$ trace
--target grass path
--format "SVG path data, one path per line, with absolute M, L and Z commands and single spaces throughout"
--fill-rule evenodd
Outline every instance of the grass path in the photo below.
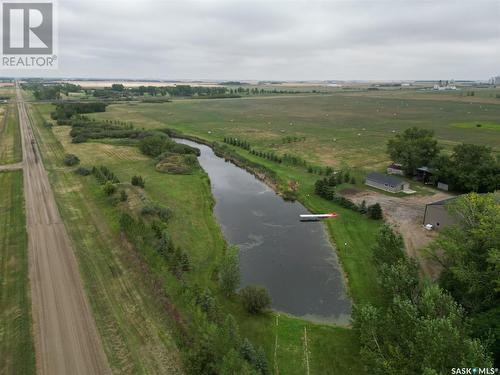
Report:
M 27 239 L 23 193 L 23 176 L 22 171 L 14 171 L 10 172 L 0 172 L 0 241 L 0 374 L 35 374 L 35 366 L 34 346 L 32 332 L 31 307 L 29 293 Z
M 10 164 L 20 162 L 22 158 L 21 139 L 20 135 L 19 122 L 17 112 L 17 107 L 13 102 L 4 107 L 5 109 L 3 116 L 0 120 L 0 164 Z

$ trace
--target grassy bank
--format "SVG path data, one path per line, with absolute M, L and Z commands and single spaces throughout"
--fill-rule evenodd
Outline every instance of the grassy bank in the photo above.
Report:
M 20 133 L 18 116 L 17 111 L 17 107 L 15 103 L 10 103 L 3 106 L 4 111 L 3 116 L 0 120 L 0 164 L 8 164 L 20 162 L 22 158 L 21 140 Z
M 23 192 L 23 175 L 22 171 L 0 172 L 0 241 L 0 374 L 35 374 L 35 360 L 32 330 L 31 307 L 29 293 L 28 262 L 27 236 L 26 229 Z
M 189 283 L 216 287 L 212 272 L 216 267 L 225 245 L 220 229 L 212 213 L 212 198 L 208 181 L 203 171 L 190 175 L 172 175 L 155 172 L 153 161 L 141 155 L 137 148 L 93 142 L 73 145 L 70 141 L 68 127 L 58 126 L 51 129 L 39 129 L 44 135 L 45 148 L 51 142 L 60 145 L 51 147 L 44 154 L 54 153 L 60 156 L 49 157 L 48 164 L 53 163 L 52 168 L 56 167 L 62 173 L 51 173 L 56 188 L 56 193 L 65 220 L 71 220 L 71 216 L 64 211 L 74 212 L 77 207 L 78 217 L 87 225 L 74 225 L 82 227 L 92 225 L 87 212 L 81 212 L 80 203 L 74 201 L 73 195 L 81 195 L 83 199 L 95 205 L 95 213 L 108 212 L 100 225 L 109 225 L 114 231 L 118 230 L 117 221 L 93 177 L 77 177 L 68 173 L 63 173 L 60 161 L 64 152 L 74 153 L 80 158 L 82 165 L 102 164 L 108 166 L 118 177 L 121 181 L 130 181 L 131 176 L 138 173 L 146 179 L 145 193 L 152 199 L 171 208 L 173 212 L 172 218 L 169 222 L 169 230 L 175 243 L 189 253 L 194 270 L 187 276 Z M 259 316 L 249 316 L 237 301 L 220 298 L 224 311 L 232 313 L 237 319 L 243 336 L 247 337 L 257 346 L 261 346 L 265 349 L 270 366 L 283 374 L 305 374 L 306 370 L 304 327 L 307 331 L 308 360 L 311 374 L 336 374 L 350 372 L 363 373 L 358 360 L 359 344 L 355 335 L 350 329 L 338 327 L 316 324 L 284 315 L 280 315 L 276 326 L 276 314 L 272 313 Z M 62 195 L 58 190 L 66 190 L 70 187 L 60 182 L 69 178 L 77 180 L 70 188 L 75 191 Z M 46 105 L 37 105 L 41 116 L 48 118 L 51 108 Z M 182 292 L 173 285 L 165 285 L 171 295 L 180 299 L 177 293 Z M 76 238 L 76 242 L 84 242 L 85 238 Z M 111 243 L 117 239 L 110 236 Z

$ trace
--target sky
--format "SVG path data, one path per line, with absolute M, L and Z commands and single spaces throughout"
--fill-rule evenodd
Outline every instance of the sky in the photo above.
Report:
M 411 80 L 434 79 L 485 79 L 500 74 L 500 0 L 443 0 L 285 1 L 275 0 L 229 1 L 203 0 L 194 1 L 146 0 L 58 0 L 58 71 L 1 71 L 0 75 L 99 78 L 239 80 Z

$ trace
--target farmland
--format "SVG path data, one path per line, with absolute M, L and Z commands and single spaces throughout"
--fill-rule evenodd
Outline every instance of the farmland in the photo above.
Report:
M 119 186 L 127 190 L 132 205 L 138 204 L 141 194 L 126 183 L 139 171 L 147 182 L 144 191 L 148 198 L 172 209 L 168 230 L 177 246 L 187 250 L 195 271 L 188 274 L 184 286 L 167 277 L 164 289 L 181 312 L 188 308 L 182 290 L 187 286 L 205 285 L 217 290 L 214 276 L 226 244 L 212 211 L 213 201 L 207 177 L 202 170 L 189 175 L 162 174 L 155 171 L 154 162 L 139 152 L 133 139 L 103 139 L 76 144 L 71 142 L 69 126 L 43 127 L 54 107 L 49 104 L 33 104 L 32 108 L 37 125 L 37 135 L 61 213 L 75 245 L 82 275 L 110 365 L 116 372 L 131 373 L 151 373 L 167 368 L 180 372 L 181 355 L 176 346 L 175 325 L 163 309 L 153 305 L 154 295 L 148 287 L 148 279 L 141 270 L 120 233 L 119 218 L 93 177 L 79 177 L 61 163 L 65 153 L 77 154 L 83 166 L 107 165 L 122 182 Z M 364 91 L 323 95 L 279 96 L 216 100 L 183 99 L 161 104 L 129 103 L 109 105 L 106 112 L 90 114 L 91 118 L 131 122 L 138 129 L 169 128 L 208 141 L 221 141 L 228 136 L 249 141 L 254 149 L 295 155 L 315 165 L 351 169 L 359 186 L 365 169 L 383 169 L 388 160 L 384 147 L 387 140 L 408 127 L 417 126 L 433 129 L 446 150 L 463 141 L 492 146 L 497 153 L 500 147 L 496 134 L 500 107 L 491 97 L 478 95 L 471 103 L 458 96 L 443 96 L 437 93 L 395 92 L 372 93 Z M 357 356 L 359 343 L 355 332 L 348 328 L 317 324 L 274 312 L 256 316 L 246 314 L 238 300 L 218 295 L 223 310 L 235 316 L 243 336 L 264 349 L 269 363 L 276 373 L 299 374 L 306 372 L 305 345 L 311 374 L 362 372 Z M 377 272 L 372 261 L 372 248 L 380 223 L 314 194 L 314 184 L 317 178 L 302 167 L 280 164 L 263 158 L 236 146 L 227 147 L 243 158 L 272 170 L 280 182 L 297 181 L 297 198 L 313 212 L 337 211 L 342 220 L 327 221 L 328 233 L 336 248 L 348 285 L 348 292 L 355 304 L 379 304 L 381 292 L 376 282 Z M 418 189 L 420 194 L 433 194 L 428 190 Z
M 175 100 L 171 103 L 157 104 L 139 104 L 135 103 L 110 105 L 105 113 L 95 115 L 96 118 L 117 119 L 131 121 L 140 127 L 149 128 L 167 126 L 205 139 L 221 141 L 225 136 L 238 137 L 248 141 L 255 147 L 278 153 L 293 153 L 313 163 L 338 166 L 345 162 L 352 167 L 382 169 L 389 160 L 385 152 L 386 142 L 396 133 L 413 126 L 428 128 L 434 130 L 439 141 L 447 150 L 464 141 L 491 146 L 498 152 L 500 145 L 494 126 L 499 124 L 500 112 L 500 100 L 479 94 L 472 98 L 449 94 L 409 90 L 383 91 L 352 93 L 337 93 L 326 95 L 309 95 L 278 97 L 253 97 L 237 99 L 211 100 Z M 295 136 L 301 138 L 305 137 L 304 141 L 289 143 L 284 142 L 284 138 Z M 460 124 L 486 122 L 484 127 L 464 127 Z
M 0 172 L 0 185 L 2 193 L 0 197 L 0 264 L 1 268 L 0 277 L 0 374 L 33 374 L 35 370 L 35 359 L 32 332 L 31 306 L 29 293 L 28 272 L 28 259 L 27 240 L 23 193 L 23 176 L 21 171 L 14 171 L 10 172 Z

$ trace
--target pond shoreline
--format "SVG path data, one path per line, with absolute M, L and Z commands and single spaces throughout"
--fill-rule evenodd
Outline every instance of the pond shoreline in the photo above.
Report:
M 214 213 L 227 241 L 239 245 L 242 270 L 242 284 L 262 284 L 269 288 L 274 301 L 273 308 L 277 313 L 283 312 L 294 317 L 321 324 L 334 324 L 340 326 L 348 326 L 351 312 L 352 302 L 349 296 L 345 275 L 336 248 L 324 223 L 308 224 L 300 223 L 298 214 L 309 212 L 308 208 L 298 201 L 294 203 L 286 201 L 281 194 L 277 193 L 277 176 L 273 176 L 262 168 L 254 169 L 246 162 L 225 153 L 211 142 L 177 133 L 169 135 L 181 143 L 193 142 L 206 147 L 202 154 L 202 166 L 211 181 L 211 187 L 216 203 Z M 229 162 L 234 166 L 227 169 L 221 162 Z M 250 200 L 250 205 L 240 202 Z M 266 186 L 266 192 L 262 190 L 260 186 Z M 228 186 L 241 183 L 243 186 Z M 187 143 L 193 147 L 197 145 Z

